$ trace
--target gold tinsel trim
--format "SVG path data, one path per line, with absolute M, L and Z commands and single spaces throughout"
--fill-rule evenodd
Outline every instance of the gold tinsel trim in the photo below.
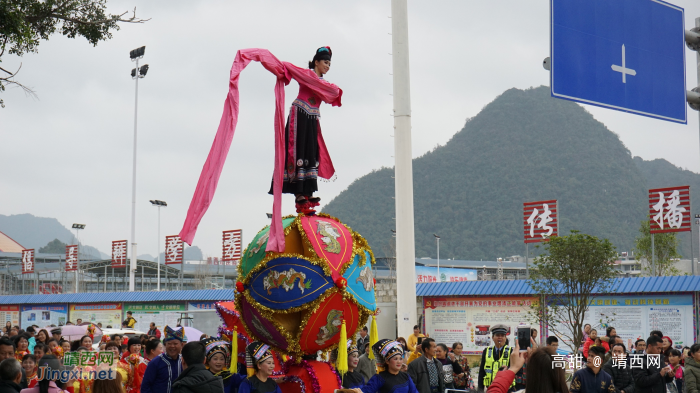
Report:
M 267 225 L 258 232 L 256 234 L 251 241 L 247 246 L 244 251 L 243 256 L 247 255 L 247 251 L 251 246 L 253 242 L 261 233 L 267 229 L 270 230 L 270 225 Z M 284 228 L 284 235 L 287 236 L 291 231 L 294 225 L 293 221 L 288 227 Z M 242 270 L 243 263 L 238 263 L 237 269 L 238 277 L 243 277 Z M 295 216 L 293 215 L 282 216 L 282 220 L 290 218 L 295 218 Z M 267 251 L 263 259 L 267 258 L 269 253 Z M 247 274 L 250 275 L 252 271 L 254 269 L 250 269 L 252 270 Z M 268 245 L 266 241 L 265 247 Z M 268 240 L 269 242 L 269 237 Z
M 311 302 L 295 307 L 287 309 L 273 309 L 263 305 L 256 301 L 250 294 L 250 290 L 246 288 L 244 295 L 250 304 L 254 305 L 258 311 L 264 311 L 272 313 L 288 314 L 306 310 L 311 307 L 311 306 L 318 298 Z M 319 298 L 323 297 L 326 293 L 337 287 L 331 282 L 331 287 L 327 289 L 324 293 L 319 296 Z
M 277 352 L 286 354 L 300 352 L 300 348 L 297 341 L 296 343 L 290 333 L 286 331 L 283 326 L 273 319 L 271 317 L 268 313 L 264 313 L 257 309 L 255 304 L 249 304 L 255 309 L 270 323 L 277 329 L 278 333 L 282 335 L 287 342 L 288 348 L 297 349 L 294 347 L 295 343 L 298 348 L 299 347 L 299 351 L 289 351 L 289 349 L 284 349 L 271 345 L 271 348 Z M 242 294 L 238 294 L 234 301 L 237 309 L 241 314 L 241 322 L 249 337 L 254 338 L 261 341 L 257 334 L 253 334 L 253 332 L 247 325 L 243 317 L 243 309 L 241 299 L 243 298 Z

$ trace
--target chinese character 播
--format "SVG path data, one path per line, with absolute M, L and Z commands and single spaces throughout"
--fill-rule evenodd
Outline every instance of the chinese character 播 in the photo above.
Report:
M 674 190 L 667 200 L 665 198 L 664 193 L 659 192 L 659 200 L 653 207 L 654 211 L 659 212 L 651 218 L 658 224 L 661 229 L 664 229 L 664 219 L 670 228 L 679 228 L 682 226 L 683 218 L 683 214 L 686 210 L 686 207 L 679 206 L 681 202 L 678 190 Z M 664 214 L 664 204 L 666 204 L 667 208 L 666 214 Z
M 526 223 L 530 224 L 530 237 L 534 237 L 535 224 L 538 228 L 547 230 L 547 232 L 540 235 L 544 238 L 550 236 L 553 232 L 553 228 L 547 224 L 555 220 L 551 216 L 551 212 L 549 208 L 548 204 L 543 204 L 543 213 L 538 216 L 539 210 L 535 207 L 532 212 Z M 535 222 L 539 220 L 538 224 Z

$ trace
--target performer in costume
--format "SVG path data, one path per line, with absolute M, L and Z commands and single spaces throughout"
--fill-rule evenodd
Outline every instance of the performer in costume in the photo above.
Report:
M 116 363 L 116 373 L 118 373 L 120 377 L 120 380 L 123 391 L 126 392 L 127 388 L 127 384 L 131 376 L 131 369 L 127 363 L 124 360 L 120 359 L 120 345 L 113 341 L 109 341 L 105 347 L 105 351 L 110 351 L 114 353 L 114 360 Z
M 352 344 L 352 340 L 347 340 L 347 362 L 348 370 L 342 377 L 342 388 L 349 389 L 360 388 L 365 384 L 365 380 L 362 374 L 358 371 L 356 371 L 359 361 L 359 351 L 358 347 Z M 338 349 L 331 351 L 330 359 L 332 363 L 337 363 L 338 357 Z
M 372 346 L 378 367 L 384 370 L 373 376 L 360 390 L 364 393 L 418 393 L 416 386 L 406 372 L 400 371 L 403 364 L 403 351 L 402 346 L 399 342 L 386 339 L 382 339 Z
M 255 48 L 238 51 L 230 74 L 229 89 L 222 116 L 216 136 L 208 157 L 205 163 L 179 238 L 191 245 L 198 225 L 212 201 L 226 157 L 236 128 L 239 111 L 239 77 L 244 68 L 252 61 L 258 61 L 276 77 L 275 94 L 276 101 L 274 122 L 275 136 L 275 160 L 272 191 L 273 195 L 272 223 L 266 251 L 284 252 L 285 248 L 281 209 L 281 194 L 286 186 L 286 191 L 297 194 L 308 202 L 307 208 L 313 207 L 308 199 L 316 189 L 315 176 L 327 179 L 331 178 L 335 172 L 318 123 L 318 106 L 321 101 L 329 103 L 333 106 L 341 106 L 342 90 L 335 85 L 327 82 L 311 69 L 304 69 L 287 62 L 278 61 L 268 50 Z M 284 86 L 295 79 L 301 86 L 299 96 L 292 108 L 288 125 L 289 134 L 285 135 L 284 118 Z M 314 57 L 314 70 L 318 64 L 320 72 L 325 73 L 330 66 L 330 49 L 325 47 L 328 51 L 320 49 Z M 301 128 L 304 142 L 311 144 L 311 150 L 307 150 L 305 144 L 301 152 L 296 150 Z M 290 182 L 285 186 L 285 171 L 289 181 L 293 175 L 297 185 Z M 301 165 L 297 165 L 299 158 L 303 159 Z M 314 157 L 318 157 L 318 164 L 314 161 Z M 297 166 L 304 170 L 297 171 Z M 314 178 L 311 183 L 306 180 Z M 303 177 L 303 183 L 298 181 Z M 291 166 L 287 165 L 288 158 Z
M 129 368 L 129 380 L 125 382 L 126 389 L 126 393 L 140 393 L 140 389 L 145 372 L 148 364 L 144 358 L 140 355 L 141 349 L 141 341 L 139 337 L 131 337 L 128 342 L 128 349 L 129 355 L 124 359 Z
M 224 393 L 233 393 L 238 389 L 242 381 L 246 379 L 245 375 L 231 372 L 230 368 L 231 362 L 231 343 L 215 337 L 211 337 L 201 341 L 205 345 L 206 353 L 206 365 L 210 372 L 217 376 L 222 376 L 224 387 Z M 235 356 L 233 361 L 238 361 Z
M 259 341 L 255 341 L 247 346 L 246 351 L 246 360 L 249 377 L 244 380 L 240 385 L 237 393 L 281 393 L 281 390 L 275 381 L 270 378 L 274 370 L 275 365 L 273 355 L 269 349 L 269 346 Z
M 321 157 L 319 157 L 320 107 L 322 99 L 301 79 L 299 85 L 299 92 L 290 109 L 285 130 L 285 160 L 283 193 L 294 194 L 297 212 L 313 213 L 313 207 L 319 206 L 320 198 L 312 196 L 318 189 L 317 185 L 318 169 Z M 323 75 L 330 70 L 332 51 L 328 46 L 317 49 L 312 61 L 309 62 L 309 68 L 323 81 Z M 272 186 L 269 193 L 273 194 Z
M 170 393 L 172 384 L 178 377 L 182 371 L 182 357 L 180 353 L 182 349 L 182 344 L 185 339 L 184 327 L 175 330 L 166 325 L 164 331 L 165 337 L 163 341 L 165 345 L 165 351 L 150 361 L 145 372 L 141 386 L 141 393 Z

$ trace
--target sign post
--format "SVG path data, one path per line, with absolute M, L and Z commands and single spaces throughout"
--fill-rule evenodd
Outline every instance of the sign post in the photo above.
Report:
M 529 278 L 529 244 L 545 241 L 552 236 L 558 236 L 559 223 L 558 206 L 557 200 L 549 200 L 545 201 L 527 202 L 523 204 L 524 241 L 526 245 L 526 278 Z

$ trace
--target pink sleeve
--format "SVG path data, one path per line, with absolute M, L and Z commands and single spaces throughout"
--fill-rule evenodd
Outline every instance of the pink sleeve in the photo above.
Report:
M 487 393 L 506 393 L 509 389 L 515 378 L 515 373 L 508 369 L 497 372 L 495 379 L 487 389 Z
M 342 102 L 341 102 L 343 91 L 337 86 L 318 77 L 314 71 L 310 69 L 306 69 L 299 67 L 287 62 L 283 62 L 283 63 L 288 74 L 300 84 L 305 86 L 312 90 L 316 94 L 325 102 L 334 106 L 342 106 Z
M 274 122 L 275 138 L 275 162 L 273 176 L 273 214 L 267 250 L 272 251 L 283 252 L 285 247 L 281 215 L 281 197 L 284 162 L 283 146 L 284 142 L 284 85 L 288 84 L 290 80 L 283 63 L 267 50 L 254 48 L 242 50 L 237 52 L 230 74 L 228 93 L 224 105 L 223 112 L 217 132 L 209 154 L 203 168 L 182 229 L 179 238 L 191 245 L 199 223 L 212 202 L 237 124 L 239 112 L 239 78 L 241 73 L 251 61 L 257 61 L 276 76 L 276 83 L 274 88 L 276 105 Z

